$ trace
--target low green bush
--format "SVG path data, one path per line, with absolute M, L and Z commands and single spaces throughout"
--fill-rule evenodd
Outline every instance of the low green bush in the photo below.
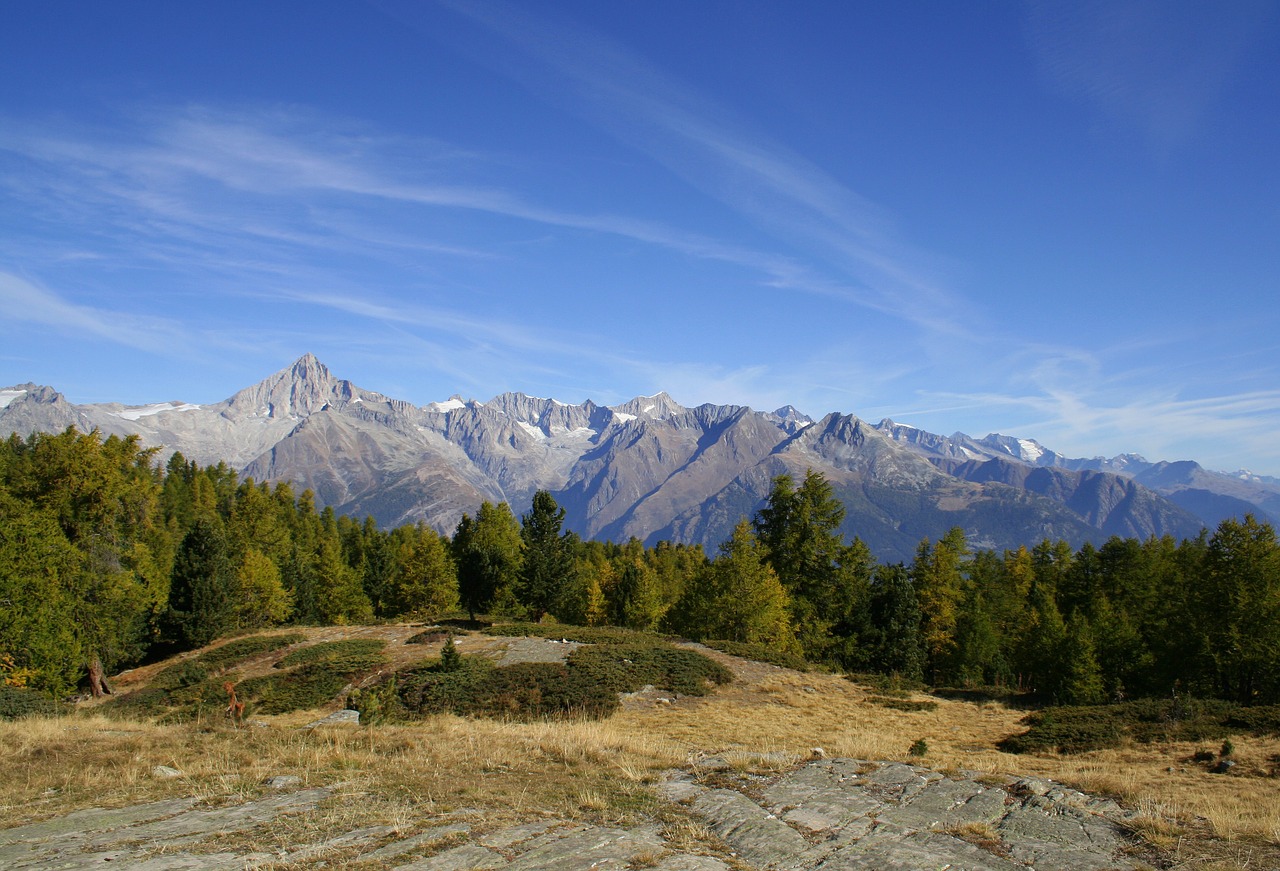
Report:
M 317 644 L 290 652 L 275 665 L 281 672 L 239 682 L 234 686 L 239 700 L 246 703 L 246 710 L 269 715 L 319 707 L 329 702 L 349 684 L 353 676 L 383 665 L 385 642 L 374 639 L 355 639 Z M 306 640 L 299 634 L 242 638 L 189 660 L 174 664 L 159 672 L 148 687 L 113 700 L 103 710 L 121 713 L 158 715 L 163 718 L 181 720 L 220 715 L 230 700 L 224 684 L 235 677 L 226 673 L 226 669 L 249 658 Z
M 150 688 L 173 689 L 198 684 L 211 679 L 250 658 L 295 644 L 306 639 L 304 635 L 297 633 L 279 635 L 258 635 L 233 640 L 221 646 L 169 666 L 157 673 L 150 683 Z
M 1021 722 L 1029 727 L 1027 732 L 1006 738 L 1000 745 L 1001 749 L 1017 753 L 1053 751 L 1072 753 L 1116 747 L 1127 740 L 1143 743 L 1218 741 L 1240 733 L 1280 735 L 1280 706 L 1248 708 L 1223 700 L 1199 699 L 1184 696 L 1174 699 L 1147 699 L 1109 705 L 1051 707 L 1029 715 Z
M 291 669 L 279 674 L 268 675 L 243 681 L 236 688 L 240 700 L 253 707 L 253 711 L 264 714 L 279 714 L 319 707 L 329 702 L 350 683 L 351 673 L 334 670 L 329 663 L 315 663 Z
M 277 635 L 257 635 L 236 639 L 199 655 L 194 660 L 212 672 L 225 670 L 230 666 L 260 654 L 284 648 L 306 640 L 306 636 L 300 633 L 288 633 Z
M 568 717 L 602 718 L 612 714 L 619 705 L 617 695 L 592 680 L 590 676 L 559 663 L 524 663 L 500 667 L 481 657 L 464 657 L 460 666 L 453 671 L 442 671 L 433 666 L 401 674 L 397 679 L 399 703 L 408 714 L 422 716 L 438 713 L 522 720 Z
M 806 672 L 811 670 L 814 666 L 797 653 L 781 650 L 765 644 L 740 642 L 724 640 L 703 640 L 702 644 L 708 647 L 736 657 L 771 664 L 798 671 Z
M 16 720 L 31 716 L 51 716 L 66 712 L 68 707 L 33 689 L 18 687 L 12 687 L 0 684 L 0 720 Z
M 275 667 L 279 669 L 286 669 L 303 665 L 324 664 L 336 671 L 350 673 L 373 667 L 385 661 L 383 653 L 386 645 L 384 641 L 377 639 L 348 639 L 329 642 L 324 642 L 292 651 L 280 660 Z
M 285 656 L 275 665 L 282 672 L 242 681 L 236 688 L 241 699 L 262 714 L 279 714 L 322 706 L 330 701 L 346 687 L 354 676 L 376 668 L 386 662 L 384 641 L 376 639 L 349 639 L 322 643 L 296 650 Z
M 522 622 L 513 622 L 495 625 L 483 630 L 483 634 L 494 636 L 529 637 L 540 637 L 558 640 L 565 640 L 585 644 L 658 643 L 670 642 L 670 637 L 647 631 L 608 626 L 585 627 L 551 623 L 545 624 Z
M 866 701 L 882 707 L 907 712 L 921 712 L 934 711 L 938 706 L 938 702 L 931 700 L 914 700 L 902 698 L 883 696 L 871 696 Z
M 712 686 L 727 684 L 732 681 L 732 673 L 723 665 L 698 652 L 661 643 L 630 643 L 583 646 L 573 651 L 567 661 L 568 666 L 611 692 L 635 692 L 647 685 L 685 695 L 705 696 Z

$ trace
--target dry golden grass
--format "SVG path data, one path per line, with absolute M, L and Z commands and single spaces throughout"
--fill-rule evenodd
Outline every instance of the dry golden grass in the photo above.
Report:
M 341 784 L 339 795 L 313 813 L 284 818 L 240 845 L 272 851 L 362 826 L 381 825 L 409 834 L 439 814 L 454 813 L 479 829 L 542 817 L 620 824 L 657 816 L 677 838 L 715 850 L 714 839 L 696 824 L 663 810 L 648 787 L 664 770 L 716 755 L 747 771 L 774 771 L 810 757 L 819 746 L 827 756 L 901 760 L 938 769 L 974 771 L 1053 778 L 1089 792 L 1113 795 L 1141 811 L 1132 830 L 1189 867 L 1279 867 L 1280 807 L 1273 768 L 1280 757 L 1280 739 L 1235 738 L 1237 766 L 1230 775 L 1213 775 L 1190 761 L 1196 745 L 1140 745 L 1073 756 L 1013 756 L 994 749 L 1000 739 L 1019 730 L 1022 713 L 997 703 L 977 704 L 939 699 L 933 711 L 906 712 L 866 702 L 875 692 L 828 673 L 803 674 L 714 654 L 734 670 L 738 680 L 704 698 L 681 698 L 672 705 L 635 699 L 609 720 L 593 722 L 505 723 L 440 716 L 412 725 L 301 729 L 326 711 L 303 712 L 270 719 L 269 726 L 232 729 L 227 721 L 169 726 L 109 719 L 90 712 L 58 719 L 0 724 L 0 828 L 94 806 L 115 806 L 183 795 L 214 802 L 256 797 L 267 777 L 292 773 L 309 786 Z M 150 775 L 157 764 L 182 770 L 181 778 L 162 780 Z M 907 749 L 920 738 L 929 746 L 925 758 L 910 758 Z

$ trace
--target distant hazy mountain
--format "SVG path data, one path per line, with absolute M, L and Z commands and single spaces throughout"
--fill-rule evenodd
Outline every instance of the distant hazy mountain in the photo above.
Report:
M 1249 513 L 1280 524 L 1280 479 L 1255 475 L 1246 471 L 1231 473 L 1208 471 L 1194 461 L 1150 462 L 1135 454 L 1124 454 L 1111 458 L 1071 459 L 1045 448 L 1034 440 L 991 434 L 979 440 L 959 432 L 948 437 L 929 433 L 885 419 L 876 427 L 900 444 L 908 447 L 949 473 L 970 481 L 998 480 L 1044 494 L 1056 491 L 1090 502 L 1087 491 L 1110 488 L 1113 497 L 1144 499 L 1140 487 L 1155 492 L 1194 515 L 1210 528 L 1227 518 Z M 1128 519 L 1121 514 L 1113 524 L 1101 523 L 1100 528 L 1123 536 L 1137 533 L 1121 531 Z M 1140 489 L 1118 488 L 1109 476 L 1119 477 Z
M 567 510 L 567 526 L 590 538 L 694 541 L 713 547 L 728 538 L 736 521 L 761 507 L 776 474 L 802 475 L 811 468 L 824 474 L 848 509 L 845 533 L 862 537 L 883 560 L 910 559 L 919 541 L 961 526 L 976 547 L 1008 548 L 1061 537 L 1074 545 L 1115 535 L 1188 537 L 1227 514 L 1255 511 L 1273 517 L 1280 508 L 1280 482 L 1206 472 L 1194 463 L 1152 464 L 1138 458 L 1086 461 L 1064 459 L 1028 439 L 941 437 L 883 420 L 878 426 L 835 412 L 816 422 L 789 406 L 770 413 L 710 404 L 686 409 L 664 393 L 605 408 L 589 401 L 576 406 L 510 392 L 483 403 L 456 397 L 421 407 L 356 387 L 309 356 L 220 403 L 201 405 L 176 402 L 142 406 L 72 404 L 51 388 L 28 384 L 0 390 L 0 432 L 59 431 L 70 425 L 139 439 L 205 464 L 223 459 L 257 480 L 288 480 L 315 491 L 318 504 L 392 525 L 421 520 L 447 533 L 483 500 L 509 502 L 517 513 L 527 510 L 534 492 L 547 488 Z

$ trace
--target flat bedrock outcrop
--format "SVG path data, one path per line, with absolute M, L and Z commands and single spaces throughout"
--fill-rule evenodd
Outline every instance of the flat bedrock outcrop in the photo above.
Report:
M 541 819 L 504 827 L 486 826 L 478 816 L 411 821 L 398 828 L 378 825 L 327 833 L 319 840 L 264 852 L 237 851 L 236 842 L 253 843 L 252 831 L 286 815 L 316 813 L 335 793 L 326 787 L 275 792 L 258 799 L 209 808 L 191 799 L 168 800 L 112 810 L 88 809 L 47 821 L 0 831 L 0 867 L 16 869 L 77 869 L 110 867 L 133 869 L 238 869 L 335 859 L 351 865 L 419 871 L 469 871 L 475 869 L 590 871 L 644 867 L 668 871 L 726 871 L 747 868 L 775 871 L 834 871 L 945 868 L 979 871 L 1131 869 L 1146 866 L 1131 855 L 1123 824 L 1130 814 L 1110 800 L 1096 798 L 1041 779 L 988 776 L 975 772 L 948 774 L 901 763 L 840 759 L 814 760 L 782 773 L 765 775 L 739 772 L 722 759 L 705 759 L 692 768 L 671 771 L 657 788 L 676 816 L 683 815 L 708 835 L 700 841 L 669 843 L 657 822 L 620 828 L 571 820 Z

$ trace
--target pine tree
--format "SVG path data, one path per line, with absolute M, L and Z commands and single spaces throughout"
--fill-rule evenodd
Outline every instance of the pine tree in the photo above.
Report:
M 1280 701 L 1280 548 L 1273 527 L 1248 514 L 1243 521 L 1224 519 L 1210 539 L 1204 559 L 1204 580 L 1198 597 L 1197 608 L 1201 636 L 1218 695 L 1246 704 L 1268 704 Z
M 649 629 L 655 626 L 665 613 L 665 608 L 661 600 L 656 573 L 643 559 L 643 551 L 637 540 L 632 539 L 633 546 L 625 547 L 615 566 L 614 582 L 604 591 L 608 602 L 609 622 L 614 625 L 637 629 Z
M 279 570 L 271 559 L 256 549 L 248 548 L 237 570 L 233 587 L 233 623 L 236 628 L 255 628 L 283 623 L 292 611 L 292 597 L 282 584 Z
M 757 512 L 753 526 L 760 543 L 764 546 L 768 561 L 790 598 L 793 628 L 807 657 L 820 660 L 832 657 L 833 649 L 839 642 L 837 625 L 843 620 L 853 620 L 846 606 L 859 596 L 850 595 L 847 588 L 857 585 L 841 567 L 848 555 L 839 528 L 845 517 L 845 510 L 823 475 L 810 469 L 798 490 L 788 475 L 775 477 L 766 505 Z
M 405 526 L 393 532 L 394 560 L 397 567 L 388 586 L 386 613 L 393 615 L 414 614 L 438 616 L 458 608 L 458 579 L 448 546 L 444 539 L 422 522 L 415 526 Z
M 33 672 L 30 685 L 60 698 L 73 688 L 85 665 L 84 653 L 76 629 L 76 611 L 83 605 L 68 594 L 75 587 L 67 582 L 82 573 L 82 559 L 51 516 L 11 496 L 0 486 L 0 604 L 0 658 L 10 663 L 12 668 Z

